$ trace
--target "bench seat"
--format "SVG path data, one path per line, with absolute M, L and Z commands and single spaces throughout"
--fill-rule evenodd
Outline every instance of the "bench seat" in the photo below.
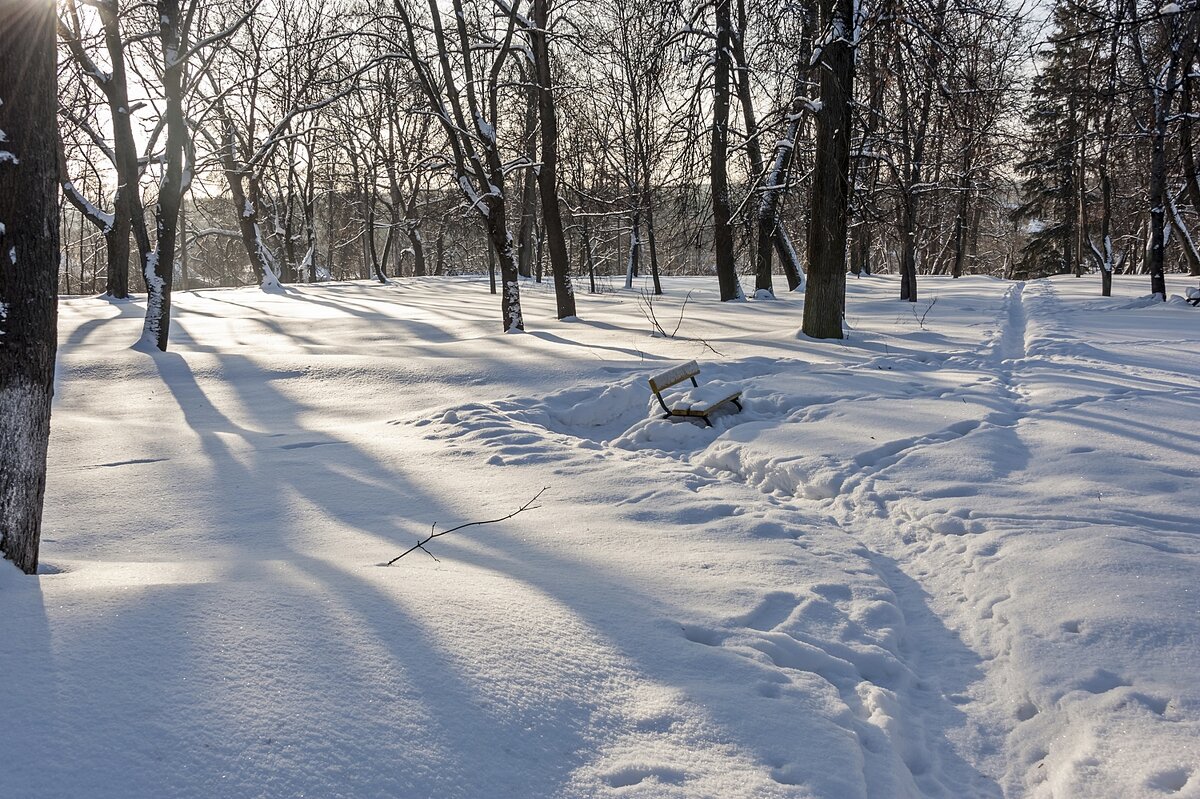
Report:
M 718 382 L 700 386 L 696 378 L 700 370 L 695 360 L 677 366 L 649 379 L 650 387 L 664 412 L 664 418 L 676 417 L 695 417 L 703 419 L 707 426 L 712 426 L 709 414 L 727 403 L 733 403 L 740 412 L 742 408 L 740 400 L 742 392 L 738 387 Z M 672 386 L 677 385 L 689 380 L 693 386 L 689 388 L 671 390 Z
M 723 404 L 740 398 L 742 391 L 734 386 L 715 383 L 711 383 L 696 387 L 692 387 L 685 390 L 670 390 L 663 393 L 663 400 L 672 415 L 689 416 L 705 416 L 714 409 Z

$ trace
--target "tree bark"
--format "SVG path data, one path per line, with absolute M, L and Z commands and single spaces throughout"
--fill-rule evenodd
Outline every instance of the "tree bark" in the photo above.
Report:
M 49 0 L 0 0 L 0 149 L 0 270 L 0 552 L 28 575 L 37 571 L 56 347 L 56 298 L 59 257 L 58 157 L 56 111 L 57 88 L 54 3 Z
M 182 57 L 184 52 L 182 38 L 182 18 L 179 0 L 157 0 L 163 60 L 163 84 L 167 135 L 165 149 L 166 162 L 156 209 L 156 246 L 145 268 L 147 284 L 147 306 L 142 340 L 165 352 L 168 347 L 177 225 L 184 184 L 183 165 L 188 134 L 183 109 Z
M 521 174 L 520 219 L 517 235 L 517 255 L 519 276 L 529 278 L 533 275 L 533 234 L 538 188 L 536 175 L 532 169 L 527 169 Z M 535 162 L 538 156 L 535 135 L 538 117 L 537 92 L 531 91 L 527 99 L 526 108 L 524 140 L 528 149 L 528 159 Z
M 111 155 L 117 179 L 111 224 L 104 226 L 89 214 L 89 218 L 101 228 L 106 240 L 107 273 L 105 294 L 117 299 L 128 299 L 129 293 L 130 234 L 138 246 L 139 263 L 143 271 L 151 248 L 139 187 L 138 150 L 132 129 L 124 44 L 120 29 L 120 6 L 117 0 L 111 2 L 93 4 L 99 15 L 109 61 L 108 71 L 101 70 L 86 53 L 79 38 L 79 23 L 75 3 L 67 6 L 76 29 L 71 31 L 64 26 L 59 30 L 74 59 L 85 73 L 94 81 L 105 97 L 112 118 L 113 144 Z M 68 189 L 68 199 L 75 200 Z
M 853 50 L 854 0 L 823 0 L 821 9 L 825 43 L 815 60 L 820 74 L 821 102 L 816 121 L 816 156 L 811 197 L 812 208 L 809 232 L 809 277 L 804 308 L 803 333 L 814 338 L 843 338 L 842 322 L 845 299 L 845 269 L 848 222 L 850 136 L 851 132 L 854 70 Z
M 538 109 L 541 132 L 541 166 L 537 175 L 540 191 L 545 240 L 548 246 L 556 297 L 557 319 L 576 316 L 576 305 L 571 282 L 569 259 L 557 190 L 557 169 L 558 125 L 552 85 L 552 75 L 547 35 L 552 0 L 533 0 L 533 20 L 535 27 L 530 33 L 538 86 Z
M 730 101 L 731 60 L 730 56 L 732 19 L 729 0 L 715 0 L 716 22 L 715 87 L 710 155 L 710 179 L 713 213 L 715 263 L 722 301 L 743 300 L 744 296 L 736 273 L 731 206 L 728 183 L 728 136 Z
M 238 222 L 242 242 L 253 270 L 257 276 L 261 286 L 271 288 L 279 286 L 279 277 L 275 271 L 272 255 L 263 239 L 259 217 L 259 191 L 258 180 L 251 168 L 244 166 L 239 156 L 238 139 L 233 121 L 221 103 L 216 106 L 224 131 L 221 152 L 222 167 L 230 192 L 230 197 Z

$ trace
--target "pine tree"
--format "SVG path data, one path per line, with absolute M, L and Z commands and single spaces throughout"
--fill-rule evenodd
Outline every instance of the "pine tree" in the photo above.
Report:
M 1078 241 L 1080 176 L 1077 159 L 1086 130 L 1090 89 L 1086 84 L 1087 66 L 1096 51 L 1093 35 L 1084 28 L 1097 17 L 1094 3 L 1089 0 L 1057 0 L 1053 13 L 1053 33 L 1046 49 L 1041 52 L 1042 69 L 1033 82 L 1026 118 L 1027 131 L 1025 154 L 1018 167 L 1025 178 L 1022 185 L 1023 202 L 1014 212 L 1015 219 L 1029 224 L 1029 239 L 1022 252 L 1018 274 L 1028 278 L 1078 271 L 1081 263 Z

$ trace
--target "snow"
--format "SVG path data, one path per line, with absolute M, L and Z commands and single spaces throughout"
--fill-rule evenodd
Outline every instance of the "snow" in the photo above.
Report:
M 936 303 L 921 326 L 901 301 L 894 276 L 849 284 L 847 341 L 816 341 L 798 334 L 803 297 L 790 292 L 769 303 L 720 303 L 715 279 L 665 278 L 661 309 L 670 317 L 691 293 L 679 338 L 652 337 L 632 290 L 580 297 L 579 320 L 558 323 L 550 285 L 520 285 L 528 335 L 500 336 L 486 279 L 436 278 L 291 286 L 285 295 L 251 289 L 175 292 L 170 351 L 152 356 L 126 348 L 139 335 L 139 304 L 66 297 L 60 304 L 60 343 L 40 577 L 0 567 L 0 672 L 12 689 L 2 698 L 0 796 L 647 797 L 1150 797 L 1200 794 L 1200 595 L 1200 530 L 1194 501 L 1200 468 L 1200 365 L 1195 308 L 1146 300 L 1147 278 L 1113 277 L 1113 298 L 1099 298 L 1099 280 L 1065 277 L 1019 284 L 982 277 L 921 278 Z M 740 387 L 746 409 L 715 412 L 712 423 L 662 420 L 646 379 L 695 358 L 702 383 Z M 509 514 L 547 485 L 538 510 L 443 537 L 385 569 L 379 566 L 437 528 Z M 1181 295 L 1195 280 L 1169 275 L 1168 291 Z

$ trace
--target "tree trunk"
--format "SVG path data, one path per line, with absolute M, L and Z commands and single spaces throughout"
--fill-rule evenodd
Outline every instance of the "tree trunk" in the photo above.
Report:
M 488 267 L 490 294 L 495 295 L 497 291 L 496 269 L 495 264 L 496 257 L 494 248 L 489 237 L 488 244 Z
M 858 224 L 853 236 L 853 252 L 851 258 L 852 272 L 859 276 L 871 274 L 870 259 L 871 234 L 869 224 L 863 218 Z
M 764 177 L 759 204 L 757 224 L 756 273 L 756 288 L 771 290 L 771 276 L 772 267 L 771 246 L 772 240 L 781 252 L 781 262 L 788 280 L 790 290 L 795 290 L 802 285 L 801 271 L 796 258 L 785 258 L 781 245 L 786 236 L 778 219 L 779 207 L 797 136 L 799 132 L 803 110 L 803 99 L 800 95 L 800 81 L 793 89 L 796 94 L 789 106 L 785 131 L 776 146 L 770 169 Z M 792 250 L 789 241 L 787 250 Z
M 557 190 L 557 164 L 558 128 L 552 83 L 552 75 L 547 35 L 552 0 L 533 0 L 533 21 L 536 27 L 530 32 L 534 54 L 538 87 L 538 108 L 541 131 L 541 167 L 537 175 L 540 191 L 545 240 L 548 246 L 556 298 L 557 317 L 561 319 L 576 316 L 576 306 L 570 276 L 569 258 Z
M 0 247 L 0 552 L 28 575 L 37 571 L 56 345 L 56 299 L 59 257 L 58 157 L 56 109 L 57 88 L 54 3 L 49 0 L 0 0 L 0 129 L 5 133 L 0 142 Z
M 224 139 L 221 150 L 221 160 L 235 214 L 237 218 L 242 242 L 252 268 L 263 288 L 278 287 L 279 280 L 272 263 L 273 259 L 262 237 L 259 221 L 259 194 L 257 178 L 244 168 L 239 158 L 238 141 L 232 119 L 222 106 L 218 106 L 218 113 L 221 117 L 224 130 Z
M 388 284 L 384 263 L 379 256 L 375 239 L 375 232 L 376 222 L 375 199 L 371 181 L 363 184 L 363 191 L 365 206 L 365 223 L 364 240 L 367 248 L 371 268 L 377 281 L 382 284 Z
M 1151 293 L 1166 301 L 1165 279 L 1166 209 L 1167 198 L 1166 179 L 1166 140 L 1167 130 L 1166 111 L 1159 112 L 1160 119 L 1152 133 L 1149 193 L 1150 205 L 1150 234 L 1147 258 L 1151 284 Z
M 751 181 L 756 183 L 763 177 L 764 165 L 750 81 L 751 71 L 745 48 L 744 39 L 748 23 L 745 3 L 739 0 L 737 28 L 731 37 L 731 50 L 734 60 L 735 85 L 743 115 L 746 139 L 744 145 L 748 156 Z M 755 291 L 774 296 L 772 276 L 772 250 L 771 239 L 774 234 L 774 218 L 766 222 L 761 216 L 767 206 L 763 201 L 770 190 L 770 186 L 760 189 L 763 193 L 758 204 L 758 233 L 754 255 L 756 264 Z
M 971 156 L 970 147 L 966 146 L 964 150 L 958 189 L 959 195 L 957 205 L 954 232 L 954 255 L 951 270 L 951 277 L 957 279 L 963 275 L 966 256 L 969 203 L 971 186 Z
M 777 219 L 773 241 L 776 253 L 779 258 L 791 291 L 795 291 L 803 289 L 805 285 L 805 275 L 800 263 L 798 254 L 782 222 Z
M 1200 215 L 1200 176 L 1198 172 L 1195 151 L 1195 138 L 1193 134 L 1194 98 L 1196 87 L 1200 80 L 1190 76 L 1184 83 L 1181 101 L 1180 112 L 1181 121 L 1179 142 L 1185 182 L 1192 205 L 1196 213 Z M 1200 273 L 1192 272 L 1193 276 Z
M 487 220 L 489 237 L 499 262 L 501 289 L 502 321 L 506 332 L 524 331 L 524 326 L 519 297 L 519 279 L 512 239 L 507 228 L 503 203 L 503 199 L 490 205 Z
M 155 249 L 146 267 L 147 305 L 142 341 L 165 352 L 168 346 L 176 238 L 179 210 L 184 187 L 183 164 L 188 133 L 183 108 L 181 18 L 179 0 L 158 0 L 157 7 L 160 20 L 160 33 L 163 56 L 163 84 L 167 135 L 165 149 L 166 161 L 156 209 L 156 242 Z
M 186 207 L 181 201 L 179 216 L 180 254 L 180 268 L 181 290 L 187 291 L 189 287 L 189 260 L 187 242 L 187 218 Z
M 916 196 L 912 190 L 906 190 L 902 199 L 901 230 L 901 261 L 900 265 L 901 283 L 900 299 L 915 303 L 917 298 L 916 250 L 917 204 Z
M 728 183 L 728 129 L 729 125 L 731 64 L 730 53 L 732 24 L 729 0 L 716 0 L 716 47 L 714 76 L 715 86 L 710 156 L 710 179 L 713 213 L 715 264 L 722 301 L 743 300 L 744 296 L 737 276 L 732 225 L 732 211 Z
M 1180 213 L 1175 199 L 1168 193 L 1166 197 L 1168 203 L 1169 223 L 1175 234 L 1175 240 L 1178 241 L 1189 269 L 1189 275 L 1200 275 L 1200 251 L 1198 251 L 1197 245 Z
M 128 269 L 129 247 L 128 237 L 132 232 L 138 247 L 140 265 L 144 271 L 146 259 L 151 251 L 144 210 L 139 192 L 138 146 L 133 134 L 124 54 L 125 46 L 120 30 L 118 5 L 115 1 L 111 6 L 98 5 L 104 30 L 106 45 L 111 64 L 111 77 L 107 84 L 111 88 L 107 93 L 113 124 L 115 163 L 118 181 L 113 207 L 120 209 L 118 230 L 113 232 L 121 241 L 116 275 L 110 262 L 106 294 L 116 298 L 128 298 Z
M 843 338 L 842 322 L 845 299 L 845 269 L 848 222 L 850 136 L 851 132 L 854 70 L 853 50 L 854 0 L 822 0 L 822 18 L 825 44 L 815 57 L 820 76 L 821 103 L 816 122 L 816 151 L 811 198 L 812 207 L 809 232 L 809 277 L 804 308 L 803 333 L 814 338 Z
M 525 169 L 521 175 L 520 220 L 517 236 L 518 258 L 518 272 L 521 277 L 532 277 L 533 245 L 533 235 L 536 195 L 538 190 L 537 178 L 532 169 Z M 537 148 L 534 140 L 538 116 L 538 108 L 535 92 L 530 92 L 526 107 L 525 130 L 525 140 L 528 145 L 528 156 L 531 162 L 537 160 Z
M 658 258 L 654 218 L 654 205 L 653 192 L 648 182 L 643 182 L 643 190 L 645 204 L 647 239 L 648 250 L 650 257 L 653 292 L 656 296 L 663 295 Z
M 311 284 L 317 282 L 316 199 L 314 168 L 314 142 L 310 139 L 307 145 L 309 163 L 305 170 L 305 176 L 303 192 L 304 200 L 304 225 L 307 248 L 306 261 L 307 271 L 301 278 Z M 310 132 L 309 137 L 316 135 Z
M 331 279 L 341 279 L 341 272 L 334 269 L 335 239 L 334 233 L 335 229 L 334 201 L 335 191 L 332 175 L 332 159 L 330 159 L 330 173 L 326 198 L 326 263 Z
M 626 268 L 625 289 L 633 289 L 633 279 L 638 276 L 640 264 L 640 218 L 639 209 L 635 205 L 631 218 L 631 228 Z
M 132 131 L 125 56 L 125 44 L 120 31 L 120 8 L 117 0 L 109 3 L 88 4 L 97 8 L 109 61 L 107 72 L 93 62 L 83 46 L 77 8 L 73 1 L 67 5 L 68 16 L 75 22 L 72 26 L 60 24 L 60 33 L 74 59 L 94 81 L 106 100 L 112 120 L 113 144 L 111 152 L 116 179 L 112 219 L 103 225 L 88 211 L 83 211 L 102 231 L 106 240 L 107 269 L 105 294 L 117 299 L 127 299 L 129 295 L 129 240 L 131 233 L 137 242 L 140 264 L 144 270 L 150 247 L 143 206 L 139 193 L 139 171 L 137 143 Z M 65 184 L 68 198 L 77 205 L 70 185 Z
M 589 287 L 590 293 L 595 294 L 597 290 L 595 276 L 595 261 L 590 236 L 589 226 L 586 218 L 582 222 L 581 229 L 582 245 L 581 249 L 585 267 L 589 277 Z

